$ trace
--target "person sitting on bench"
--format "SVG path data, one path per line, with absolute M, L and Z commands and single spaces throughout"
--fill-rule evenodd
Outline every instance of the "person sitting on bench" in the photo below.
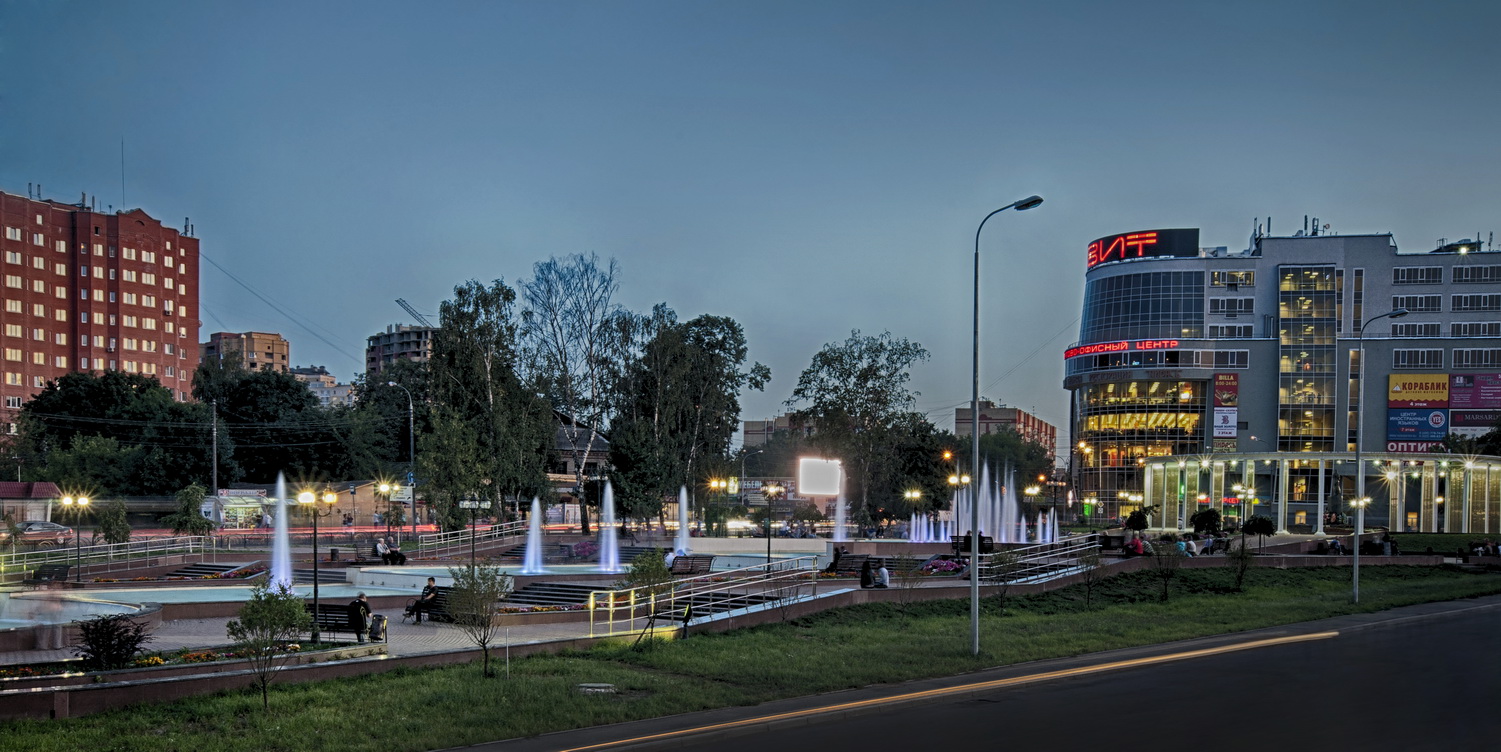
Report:
M 431 612 L 436 602 L 438 591 L 434 577 L 428 577 L 426 585 L 421 592 L 420 596 L 412 606 L 412 612 L 414 616 L 414 623 L 421 623 L 423 612 Z
M 381 559 L 384 564 L 393 565 L 401 565 L 406 563 L 406 557 L 396 546 L 388 545 L 385 538 L 380 538 L 376 544 L 375 549 L 376 553 Z

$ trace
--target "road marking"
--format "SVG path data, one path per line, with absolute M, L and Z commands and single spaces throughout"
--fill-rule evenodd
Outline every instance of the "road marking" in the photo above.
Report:
M 1339 636 L 1338 630 L 1264 639 L 1229 645 L 1126 660 L 922 691 L 737 720 L 565 749 L 559 752 L 584 752 L 671 738 L 800 718 L 806 718 L 864 708 L 992 690 L 1069 677 L 1080 676 L 1294 643 L 1330 639 Z

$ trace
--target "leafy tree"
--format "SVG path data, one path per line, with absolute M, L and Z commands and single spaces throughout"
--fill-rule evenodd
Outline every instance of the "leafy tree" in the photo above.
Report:
M 1154 547 L 1150 556 L 1150 572 L 1161 581 L 1162 587 L 1160 599 L 1166 603 L 1169 599 L 1169 585 L 1178 572 L 1184 557 L 1173 542 L 1164 540 Z
M 1219 533 L 1222 521 L 1220 512 L 1212 507 L 1207 507 L 1192 514 L 1189 521 L 1195 533 Z
M 456 624 L 483 652 L 483 675 L 490 678 L 494 675 L 490 666 L 490 646 L 496 636 L 502 600 L 510 594 L 514 586 L 514 579 L 500 568 L 490 564 L 482 564 L 472 567 L 452 567 L 448 570 L 454 582 L 448 593 L 447 607 Z
M 1053 469 L 1053 458 L 1054 448 L 1025 439 L 1017 432 L 1007 427 L 981 435 L 981 463 L 998 471 L 1008 466 L 1014 469 L 1017 478 L 1025 487 L 1040 474 L 1050 474 Z M 969 452 L 967 440 L 955 437 L 955 442 L 960 445 L 955 450 L 968 465 Z
M 122 501 L 116 500 L 100 505 L 97 514 L 97 519 L 100 533 L 106 543 L 115 544 L 129 542 L 132 530 L 126 519 L 126 507 Z
M 151 640 L 147 623 L 134 621 L 129 614 L 107 614 L 79 622 L 80 644 L 75 647 L 75 654 L 83 659 L 84 667 L 89 670 L 112 670 L 126 668 L 145 643 Z
M 198 536 L 210 534 L 215 528 L 214 522 L 201 514 L 201 506 L 207 494 L 207 490 L 200 485 L 192 484 L 176 493 L 177 509 L 173 512 L 162 517 L 161 522 L 169 527 L 175 535 L 191 535 Z
M 1266 535 L 1274 535 L 1276 531 L 1275 521 L 1264 515 L 1253 515 L 1246 520 L 1242 527 L 1243 534 L 1258 535 L 1258 547 L 1263 546 Z
M 239 618 L 228 622 L 226 626 L 228 637 L 235 642 L 237 650 L 245 657 L 256 677 L 256 683 L 262 695 L 264 710 L 269 710 L 268 687 L 275 675 L 285 661 L 285 645 L 310 627 L 311 619 L 306 610 L 303 598 L 284 583 L 273 587 L 269 582 L 261 582 L 253 586 L 250 599 L 240 609 Z
M 431 399 L 432 433 L 423 437 L 419 460 L 422 466 L 423 496 L 434 504 L 448 529 L 462 527 L 464 517 L 453 508 L 457 500 L 472 495 L 491 500 L 495 509 L 504 498 L 550 497 L 551 487 L 546 478 L 545 452 L 552 447 L 558 426 L 551 409 L 519 376 L 519 324 L 514 312 L 515 292 L 498 279 L 488 287 L 472 280 L 455 288 L 453 299 L 440 304 L 441 329 L 433 336 L 433 351 L 428 368 Z
M 1125 523 L 1125 528 L 1139 533 L 1147 529 L 1149 523 L 1147 515 L 1142 509 L 1137 509 L 1130 512 Z
M 430 373 L 427 361 L 398 360 L 376 373 L 359 374 L 350 388 L 353 396 L 352 410 L 362 415 L 370 429 L 370 451 L 380 465 L 372 475 L 404 481 L 411 461 L 409 447 L 414 437 L 424 435 L 430 431 Z M 407 390 L 390 386 L 392 382 Z M 408 391 L 412 396 L 409 404 Z
M 597 441 L 609 418 L 609 362 L 619 355 L 621 344 L 617 320 L 623 309 L 613 301 L 618 288 L 618 267 L 613 258 L 601 266 L 597 256 L 576 254 L 563 259 L 554 257 L 534 265 L 532 278 L 520 286 L 527 307 L 522 316 L 525 341 L 532 355 L 535 385 L 548 395 L 554 407 L 565 416 L 561 428 L 562 448 L 571 461 L 576 488 L 584 488 L 587 457 L 601 448 Z M 580 500 L 582 532 L 589 535 L 587 506 Z
M 673 578 L 665 561 L 665 552 L 660 549 L 654 549 L 638 556 L 632 561 L 621 586 L 627 588 L 642 588 L 651 595 L 660 595 L 670 592 L 672 588 Z
M 878 465 L 892 457 L 898 427 L 913 421 L 912 408 L 918 393 L 907 388 L 911 365 L 928 359 L 928 352 L 918 344 L 885 332 L 876 336 L 862 336 L 857 329 L 841 344 L 825 344 L 802 374 L 786 406 L 795 407 L 794 419 L 811 425 L 817 430 L 812 440 L 842 458 L 848 482 L 847 498 L 860 500 L 855 518 L 873 519 L 880 504 L 873 504 L 872 484 L 877 480 Z
M 128 494 L 139 489 L 137 477 L 147 450 L 141 447 L 123 446 L 114 438 L 74 433 L 68 447 L 48 452 L 38 474 L 64 488 L 90 489 L 92 493 L 102 495 Z

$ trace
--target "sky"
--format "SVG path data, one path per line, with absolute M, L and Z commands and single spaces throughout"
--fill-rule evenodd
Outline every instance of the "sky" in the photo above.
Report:
M 1311 214 L 1337 233 L 1393 233 L 1400 249 L 1413 252 L 1499 228 L 1498 58 L 1475 30 L 1501 28 L 1501 4 L 1465 2 L 919 2 L 772 0 L 749 2 L 80 2 L 0 0 L 0 189 L 17 195 L 39 182 L 47 198 L 139 208 L 177 228 L 189 217 L 206 258 L 201 277 L 203 331 L 280 331 L 296 365 L 323 365 L 345 381 L 361 370 L 366 336 L 412 320 L 394 301 L 401 297 L 430 318 L 463 280 L 524 282 L 537 260 L 586 252 L 620 262 L 619 303 L 641 313 L 664 301 L 684 319 L 710 312 L 743 324 L 751 358 L 773 369 L 767 390 L 742 395 L 744 420 L 778 415 L 814 352 L 851 334 L 889 332 L 922 344 L 931 356 L 911 372 L 918 408 L 944 429 L 970 394 L 972 275 L 976 226 L 990 211 L 1035 193 L 1046 199 L 1037 210 L 995 216 L 981 234 L 982 395 L 1068 428 L 1061 352 L 1077 340 L 1087 243 L 1102 236 L 1139 229 L 1201 227 L 1201 245 L 1245 249 L 1256 218 L 1289 235 Z

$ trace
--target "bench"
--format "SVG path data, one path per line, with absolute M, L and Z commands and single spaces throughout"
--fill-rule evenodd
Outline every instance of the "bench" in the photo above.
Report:
M 677 576 L 691 576 L 708 574 L 711 572 L 714 555 L 696 555 L 688 554 L 675 557 L 669 569 L 670 574 Z
M 454 620 L 452 615 L 447 608 L 447 604 L 450 588 L 446 586 L 436 586 L 436 593 L 431 607 L 424 610 L 423 612 L 429 620 L 439 620 L 450 622 Z M 418 599 L 414 598 L 409 600 L 402 617 L 404 621 L 415 616 L 413 609 L 416 605 Z
M 35 570 L 30 578 L 25 579 L 23 583 L 33 585 L 51 582 L 63 582 L 67 580 L 72 565 L 66 564 L 46 564 L 39 567 Z
M 953 548 L 954 555 L 968 555 L 972 550 L 972 536 L 966 535 L 959 535 L 950 537 Z M 980 554 L 989 554 L 994 553 L 994 541 L 992 537 L 982 535 L 980 538 Z
M 313 604 L 305 604 L 306 611 L 310 615 L 320 631 L 334 633 L 344 632 L 359 638 L 362 629 L 353 622 L 349 607 L 344 604 L 327 604 L 319 603 L 315 611 Z

